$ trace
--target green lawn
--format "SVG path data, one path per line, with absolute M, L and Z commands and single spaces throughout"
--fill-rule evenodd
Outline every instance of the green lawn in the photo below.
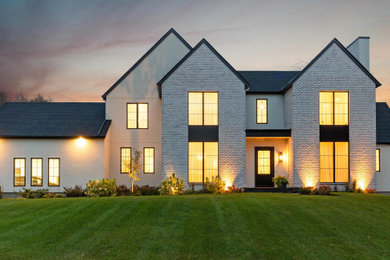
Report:
M 390 258 L 390 196 L 342 193 L 332 196 L 306 196 L 291 194 L 246 193 L 247 194 L 165 196 L 122 197 L 106 198 L 70 198 L 62 199 L 0 200 L 0 258 L 76 258 L 172 258 L 176 259 L 189 258 L 212 258 L 216 259 L 229 258 L 325 258 L 329 259 L 352 258 Z

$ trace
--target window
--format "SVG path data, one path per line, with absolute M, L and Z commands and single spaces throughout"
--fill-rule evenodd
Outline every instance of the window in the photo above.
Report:
M 32 158 L 31 161 L 31 186 L 42 186 L 43 170 L 42 166 L 43 164 L 43 159 L 41 158 Z
M 188 92 L 188 125 L 218 125 L 218 92 Z
M 129 172 L 131 168 L 131 148 L 129 147 L 123 147 L 121 148 L 120 149 L 120 164 L 121 162 L 120 169 L 120 173 L 129 173 Z
M 188 158 L 189 180 L 190 183 L 203 183 L 207 178 L 210 180 L 214 177 L 218 177 L 218 142 L 189 142 L 188 144 L 189 154 L 188 152 L 189 160 Z
M 48 173 L 49 177 L 48 184 L 50 186 L 59 186 L 60 184 L 60 159 L 58 158 L 49 158 L 48 161 Z
M 130 129 L 147 129 L 148 127 L 148 104 L 146 103 L 128 103 L 127 106 L 127 128 Z
M 376 149 L 376 172 L 380 172 L 380 149 Z
M 266 99 L 256 99 L 256 120 L 257 124 L 267 124 L 268 118 L 267 109 L 268 111 L 268 100 Z
M 258 150 L 257 153 L 257 173 L 260 174 L 264 174 L 268 175 L 271 174 L 271 151 L 269 150 Z
M 319 96 L 320 104 L 320 125 L 349 125 L 349 92 L 320 92 L 320 98 Z
M 349 181 L 349 142 L 320 142 L 320 182 L 329 182 L 344 183 Z
M 26 159 L 24 158 L 14 158 L 14 186 L 25 186 L 26 176 Z
M 153 148 L 148 147 L 147 149 L 145 146 L 144 151 L 144 161 L 143 159 L 144 165 L 144 173 L 150 174 L 154 173 L 155 170 L 153 169 L 155 168 L 154 161 L 154 153 L 155 149 Z

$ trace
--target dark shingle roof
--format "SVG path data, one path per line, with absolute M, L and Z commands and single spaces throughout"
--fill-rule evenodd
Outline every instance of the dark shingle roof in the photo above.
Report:
M 43 103 L 10 102 L 0 106 L 0 137 L 35 137 L 40 138 L 45 137 L 49 138 L 58 137 L 75 137 L 79 136 L 90 137 L 105 137 L 111 122 L 110 120 L 105 120 L 105 103 L 61 103 L 57 102 Z
M 238 71 L 250 84 L 249 90 L 247 92 L 248 94 L 253 93 L 280 93 L 290 80 L 294 78 L 300 71 Z
M 377 143 L 384 144 L 390 144 L 390 109 L 386 102 L 379 102 L 377 103 L 376 104 L 376 115 L 377 139 Z

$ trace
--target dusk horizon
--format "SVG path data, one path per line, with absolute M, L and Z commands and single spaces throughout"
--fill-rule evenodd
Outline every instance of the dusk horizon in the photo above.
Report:
M 285 71 L 300 70 L 316 56 L 333 38 L 337 38 L 345 47 L 359 36 L 370 36 L 370 71 L 382 85 L 377 90 L 377 102 L 390 102 L 390 52 L 388 47 L 390 26 L 390 2 L 377 0 L 375 4 L 363 1 L 324 2 L 318 1 L 301 1 L 294 4 L 288 1 L 247 1 L 240 3 L 233 1 L 158 1 L 129 2 L 125 1 L 108 2 L 100 1 L 68 1 L 64 2 L 40 1 L 1 1 L 0 6 L 0 92 L 4 92 L 11 99 L 21 95 L 30 98 L 40 94 L 55 101 L 91 101 L 96 102 L 103 101 L 101 97 L 147 50 L 172 27 L 193 47 L 203 38 L 207 39 L 224 58 L 237 70 L 280 70 Z

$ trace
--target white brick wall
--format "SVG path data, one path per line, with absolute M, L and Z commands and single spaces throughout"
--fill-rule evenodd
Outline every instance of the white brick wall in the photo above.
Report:
M 239 187 L 245 187 L 245 96 L 244 85 L 230 69 L 203 43 L 162 85 L 162 179 L 174 173 L 188 183 L 188 135 L 187 96 L 188 91 L 219 91 L 219 176 L 229 184 L 233 184 Z
M 357 180 L 358 184 L 372 188 L 376 185 L 374 181 L 375 165 L 376 127 L 375 92 L 375 84 L 362 71 L 337 45 L 333 44 L 295 83 L 292 90 L 293 99 L 292 132 L 294 161 L 293 166 L 293 178 L 294 186 L 300 186 L 319 183 L 319 91 L 350 91 L 350 123 L 349 127 L 350 149 L 350 181 Z

